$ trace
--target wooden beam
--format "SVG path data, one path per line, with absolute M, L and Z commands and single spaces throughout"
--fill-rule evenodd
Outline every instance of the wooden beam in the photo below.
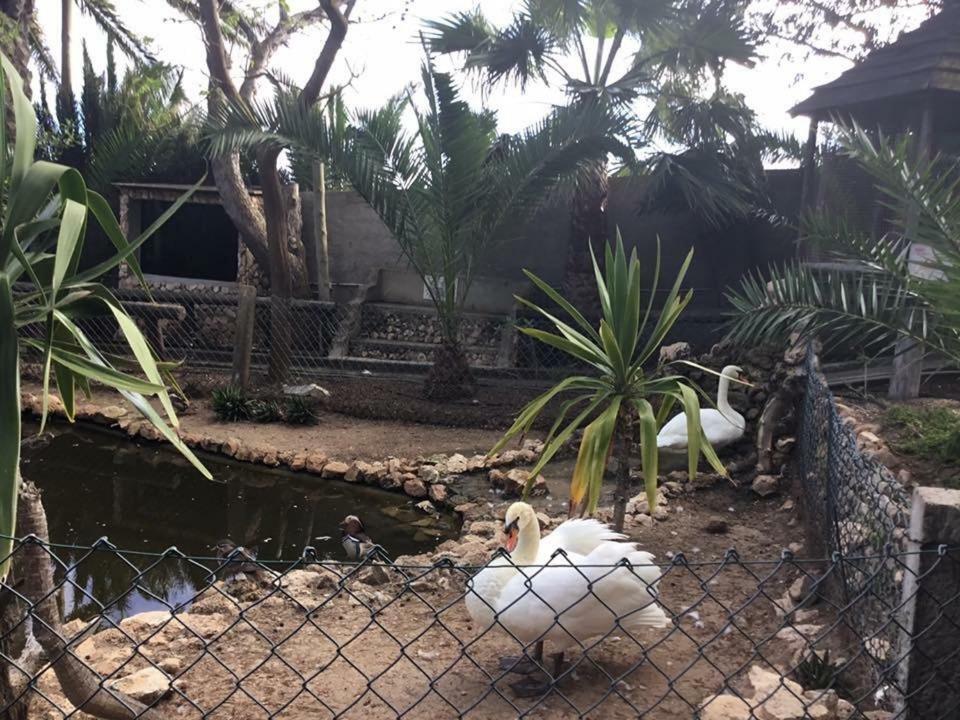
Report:
M 919 397 L 924 353 L 924 347 L 911 338 L 902 338 L 896 345 L 893 363 L 893 374 L 888 391 L 888 399 L 896 401 L 912 399 Z M 922 106 L 916 154 L 917 165 L 927 162 L 932 155 L 933 137 L 933 116 L 932 99 L 928 97 Z M 909 272 L 916 274 L 922 271 L 919 265 L 914 263 L 927 255 L 929 247 L 911 241 L 917 230 L 919 219 L 915 207 L 908 210 L 905 230 L 907 240 L 911 242 Z
M 313 165 L 314 187 L 313 210 L 313 222 L 315 249 L 317 265 L 317 275 L 318 299 L 322 301 L 330 300 L 331 294 L 328 242 L 326 215 L 325 167 L 323 162 L 315 161 Z
M 802 182 L 800 200 L 798 211 L 798 221 L 797 254 L 800 259 L 811 259 L 811 249 L 803 244 L 802 218 L 814 204 L 816 177 L 816 155 L 819 120 L 815 115 L 810 121 L 808 136 L 804 149 L 801 170 Z
M 256 299 L 256 289 L 249 285 L 240 284 L 239 289 L 235 334 L 232 380 L 233 384 L 245 389 L 249 387 L 252 349 L 254 334 Z

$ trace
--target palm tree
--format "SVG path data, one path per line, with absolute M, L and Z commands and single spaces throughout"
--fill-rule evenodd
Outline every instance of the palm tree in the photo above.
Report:
M 105 194 L 112 193 L 112 184 L 121 180 L 156 180 L 166 182 L 191 182 L 205 170 L 201 137 L 202 121 L 196 109 L 188 105 L 181 84 L 182 72 L 161 63 L 131 67 L 118 79 L 112 51 L 113 43 L 108 41 L 107 74 L 97 74 L 84 45 L 82 92 L 72 120 L 58 122 L 47 105 L 44 92 L 36 108 L 42 126 L 37 156 L 77 168 L 92 187 Z
M 464 304 L 483 259 L 498 246 L 516 238 L 530 212 L 553 193 L 571 185 L 582 171 L 610 152 L 629 159 L 630 149 L 620 140 L 630 129 L 622 117 L 608 113 L 598 102 L 575 113 L 564 108 L 522 134 L 497 136 L 494 115 L 470 110 L 449 74 L 437 72 L 428 60 L 422 72 L 424 104 L 419 107 L 410 93 L 373 112 L 358 112 L 351 128 L 336 100 L 332 114 L 320 108 L 303 110 L 291 96 L 280 95 L 274 103 L 260 108 L 257 124 L 272 130 L 264 132 L 237 114 L 222 118 L 213 139 L 214 151 L 219 152 L 267 141 L 327 160 L 371 205 L 397 239 L 409 263 L 421 277 L 438 315 L 442 337 L 424 391 L 435 399 L 473 394 L 474 383 L 462 345 L 460 323 Z M 406 132 L 402 115 L 409 109 L 416 117 L 416 132 Z
M 727 336 L 738 343 L 781 342 L 794 332 L 821 339 L 827 349 L 857 347 L 859 353 L 875 356 L 889 352 L 905 339 L 955 363 L 960 360 L 960 163 L 941 157 L 911 162 L 909 138 L 894 142 L 880 135 L 876 140 L 858 127 L 841 129 L 840 147 L 863 167 L 873 180 L 883 203 L 893 214 L 889 231 L 877 242 L 837 218 L 820 216 L 807 219 L 804 240 L 833 250 L 835 263 L 813 266 L 795 262 L 772 267 L 767 274 L 747 274 L 738 288 L 727 293 L 734 310 Z M 925 263 L 910 259 L 910 244 L 927 245 L 934 253 Z
M 477 11 L 427 23 L 427 41 L 432 51 L 462 55 L 466 72 L 479 74 L 486 86 L 516 82 L 522 88 L 535 81 L 557 84 L 565 89 L 572 109 L 600 102 L 619 112 L 628 113 L 636 100 L 669 98 L 671 103 L 655 106 L 653 121 L 633 141 L 648 152 L 659 128 L 654 115 L 700 100 L 704 87 L 710 86 L 715 100 L 725 99 L 720 83 L 725 62 L 751 63 L 754 53 L 753 40 L 742 19 L 743 3 L 733 0 L 657 0 L 641 3 L 630 0 L 527 0 L 508 26 L 496 29 Z M 605 207 L 609 183 L 606 159 L 600 158 L 581 176 L 571 208 L 571 253 L 568 259 L 568 285 L 577 275 L 589 275 L 590 242 L 603 246 L 607 238 Z M 716 208 L 697 202 L 698 192 L 690 192 L 691 208 L 715 219 L 725 213 L 742 211 L 742 199 L 737 197 L 734 205 Z M 651 158 L 651 164 L 663 173 L 676 170 L 679 181 L 697 181 L 688 171 L 697 166 L 689 162 L 683 167 Z M 695 185 L 708 191 L 719 174 Z
M 656 509 L 658 473 L 657 433 L 676 403 L 680 403 L 687 418 L 689 474 L 694 477 L 701 453 L 720 474 L 727 474 L 700 427 L 699 389 L 682 376 L 673 374 L 651 374 L 645 367 L 692 298 L 692 291 L 681 292 L 680 288 L 694 252 L 689 252 L 658 314 L 652 313 L 660 272 L 659 250 L 653 269 L 653 288 L 646 303 L 642 302 L 641 265 L 634 248 L 628 261 L 618 230 L 615 248 L 606 245 L 603 273 L 591 252 L 591 261 L 603 315 L 597 328 L 569 301 L 533 273 L 526 274 L 570 319 L 566 320 L 526 300 L 520 301 L 549 321 L 555 332 L 524 328 L 525 334 L 565 353 L 589 370 L 590 374 L 569 376 L 526 405 L 491 453 L 497 452 L 511 440 L 526 434 L 551 401 L 564 398 L 544 445 L 542 456 L 530 473 L 527 490 L 540 471 L 582 426 L 583 432 L 571 483 L 570 512 L 594 513 L 600 498 L 604 474 L 611 454 L 615 451 L 618 459 L 613 528 L 622 531 L 631 481 L 629 472 L 630 450 L 638 444 L 650 514 Z M 656 412 L 651 401 L 660 403 Z
M 8 580 L 15 533 L 32 534 L 42 540 L 48 539 L 46 519 L 37 490 L 20 476 L 21 414 L 20 381 L 21 353 L 31 353 L 42 367 L 43 407 L 42 427 L 47 418 L 51 381 L 55 381 L 68 420 L 73 418 L 78 391 L 89 395 L 93 381 L 116 389 L 135 407 L 207 478 L 210 474 L 176 434 L 177 418 L 166 389 L 170 367 L 159 363 L 135 322 L 99 279 L 125 260 L 139 274 L 134 252 L 190 195 L 183 196 L 137 240 L 127 242 L 105 198 L 87 187 L 79 171 L 65 166 L 34 159 L 38 120 L 11 61 L 0 54 L 0 92 L 15 115 L 15 136 L 0 135 L 0 184 L 4 189 L 0 211 L 0 468 L 0 581 Z M 112 696 L 101 688 L 101 678 L 65 650 L 49 554 L 40 544 L 25 544 L 17 552 L 17 570 L 24 580 L 20 591 L 33 608 L 33 631 L 70 701 L 97 717 L 151 716 L 149 710 L 130 698 Z M 100 351 L 83 330 L 83 320 L 95 314 L 112 317 L 129 348 L 131 358 L 118 358 Z M 78 269 L 88 223 L 96 222 L 116 247 L 115 255 L 87 270 Z M 150 395 L 159 402 L 160 411 L 148 402 Z M 0 698 L 6 707 L 11 698 Z

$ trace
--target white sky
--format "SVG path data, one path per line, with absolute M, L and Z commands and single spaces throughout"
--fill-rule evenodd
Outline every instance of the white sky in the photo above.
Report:
M 349 107 L 376 107 L 409 83 L 418 80 L 423 55 L 416 36 L 423 18 L 434 18 L 475 7 L 478 0 L 359 0 L 355 14 L 360 20 L 383 14 L 383 19 L 352 24 L 331 80 L 335 83 L 345 82 L 352 70 L 357 76 L 345 95 Z M 812 87 L 832 79 L 850 65 L 843 60 L 815 58 L 800 67 L 785 63 L 772 52 L 752 69 L 733 66 L 727 70 L 726 83 L 733 91 L 743 92 L 764 125 L 771 130 L 786 130 L 805 138 L 807 120 L 790 118 L 788 109 L 808 95 Z M 152 39 L 156 57 L 168 63 L 184 67 L 187 93 L 199 101 L 207 85 L 204 52 L 199 29 L 170 10 L 163 0 L 115 0 L 116 6 L 133 31 Z M 497 90 L 484 99 L 478 89 L 468 86 L 464 92 L 477 106 L 483 102 L 498 111 L 500 131 L 514 132 L 542 118 L 551 104 L 563 103 L 562 90 L 538 87 L 521 94 L 518 89 Z M 323 27 L 301 34 L 276 55 L 273 66 L 302 84 L 308 76 L 325 34 Z M 81 66 L 81 39 L 85 39 L 95 67 L 101 72 L 105 68 L 106 40 L 90 19 L 75 11 L 74 60 L 75 87 L 79 93 Z M 59 58 L 61 0 L 37 0 L 39 18 L 54 56 Z M 482 0 L 483 13 L 496 25 L 506 21 L 521 3 L 517 0 Z M 289 0 L 294 11 L 313 4 L 304 0 Z

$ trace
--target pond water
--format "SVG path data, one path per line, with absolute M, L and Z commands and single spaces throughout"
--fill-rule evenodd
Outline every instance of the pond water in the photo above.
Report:
M 422 552 L 457 534 L 458 527 L 454 514 L 426 517 L 404 496 L 368 487 L 334 482 L 205 455 L 203 459 L 217 481 L 206 481 L 175 450 L 159 444 L 139 443 L 101 430 L 54 425 L 54 436 L 48 446 L 26 452 L 22 466 L 23 474 L 42 488 L 52 543 L 76 547 L 55 550 L 64 566 L 58 569 L 60 579 L 65 577 L 64 608 L 67 619 L 93 616 L 103 604 L 113 619 L 188 601 L 210 579 L 209 570 L 217 565 L 212 559 L 196 563 L 170 558 L 158 559 L 152 555 L 173 546 L 189 556 L 212 557 L 212 546 L 225 537 L 244 545 L 257 545 L 260 561 L 296 560 L 305 546 L 313 546 L 320 557 L 345 561 L 337 524 L 348 514 L 360 515 L 370 536 L 392 556 Z M 81 550 L 105 535 L 114 546 L 130 552 L 122 559 L 112 552 Z M 37 428 L 25 427 L 25 435 Z

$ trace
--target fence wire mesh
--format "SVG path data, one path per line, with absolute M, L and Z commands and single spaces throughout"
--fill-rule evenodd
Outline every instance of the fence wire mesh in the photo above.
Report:
M 817 356 L 810 347 L 806 359 L 806 385 L 799 425 L 799 469 L 802 479 L 808 531 L 815 545 L 825 552 L 863 558 L 845 566 L 824 589 L 843 603 L 857 597 L 860 611 L 850 619 L 856 634 L 866 642 L 868 649 L 885 652 L 897 645 L 897 629 L 889 624 L 889 618 L 900 602 L 904 578 L 903 568 L 884 557 L 884 549 L 900 552 L 907 549 L 910 499 L 902 485 L 885 466 L 861 452 L 853 429 L 838 412 L 835 400 L 819 368 Z
M 230 374 L 238 363 L 237 349 L 249 345 L 250 372 L 265 376 L 272 371 L 283 381 L 293 382 L 329 374 L 357 375 L 363 373 L 425 375 L 444 339 L 434 310 L 427 306 L 364 302 L 339 303 L 297 298 L 281 304 L 277 298 L 260 295 L 253 298 L 249 334 L 245 334 L 240 286 L 200 284 L 184 288 L 162 289 L 119 288 L 113 291 L 124 308 L 135 320 L 161 359 L 180 363 L 188 371 Z M 461 346 L 469 366 L 481 377 L 526 379 L 553 375 L 572 365 L 570 358 L 554 348 L 541 346 L 517 331 L 536 321 L 505 314 L 466 313 L 460 323 Z M 106 312 L 83 319 L 80 326 L 101 348 L 121 354 L 130 354 L 113 316 Z M 41 338 L 43 329 L 39 326 L 25 331 Z
M 578 564 L 560 551 L 546 565 L 519 567 L 500 554 L 486 567 L 466 567 L 445 561 L 426 566 L 395 565 L 376 547 L 356 565 L 320 558 L 311 547 L 291 563 L 260 562 L 242 547 L 211 557 L 188 557 L 173 548 L 159 554 L 118 550 L 104 538 L 90 547 L 50 545 L 30 536 L 14 543 L 14 566 L 34 570 L 50 563 L 53 582 L 15 581 L 3 587 L 2 647 L 11 682 L 3 710 L 26 705 L 32 718 L 123 717 L 251 718 L 396 717 L 812 718 L 905 717 L 914 681 L 903 668 L 909 658 L 927 657 L 923 687 L 936 682 L 942 711 L 909 717 L 955 718 L 960 711 L 960 686 L 952 659 L 923 653 L 929 633 L 956 632 L 960 615 L 956 588 L 941 595 L 925 579 L 958 572 L 959 553 L 944 547 L 924 553 L 924 571 L 887 616 L 886 627 L 861 636 L 863 610 L 886 591 L 886 572 L 909 572 L 911 554 L 889 550 L 877 557 L 835 555 L 828 562 L 797 559 L 785 551 L 778 560 L 748 561 L 732 550 L 714 562 L 692 562 L 680 554 L 665 565 L 623 562 L 602 566 Z M 936 606 L 935 620 L 928 626 L 910 627 L 898 619 L 917 601 Z M 821 591 L 833 578 L 859 576 L 859 593 L 842 602 Z M 504 572 L 513 589 L 495 600 L 485 580 Z M 869 641 L 886 630 L 901 636 L 906 645 L 878 648 Z M 661 627 L 645 626 L 654 602 L 667 618 Z M 789 589 L 799 581 L 808 589 L 790 599 Z M 106 573 L 109 583 L 92 581 Z M 537 652 L 542 639 L 548 654 Z

